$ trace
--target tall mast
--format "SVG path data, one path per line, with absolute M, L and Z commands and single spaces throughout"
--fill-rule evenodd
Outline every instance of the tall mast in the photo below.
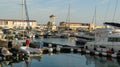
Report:
M 69 0 L 68 9 L 67 17 L 66 20 L 66 24 L 69 23 L 70 23 L 70 11 L 71 13 L 70 9 L 71 5 L 70 7 L 70 0 Z M 67 26 L 67 30 L 69 28 L 69 24 L 65 26 Z
M 113 17 L 113 21 L 112 19 L 113 23 L 115 19 L 114 20 L 116 13 L 118 2 L 118 0 L 116 0 L 115 9 Z
M 69 2 L 68 8 L 68 12 L 66 21 L 69 22 L 70 22 L 70 4 Z
M 21 3 L 22 7 L 22 20 L 24 20 L 24 0 L 22 0 L 22 5 Z M 24 30 L 23 32 L 23 40 L 24 38 Z
M 22 5 L 21 3 L 22 7 L 22 20 L 24 20 L 24 0 L 22 0 Z
M 107 8 L 105 12 L 104 21 L 105 22 L 107 17 L 110 5 L 110 0 L 107 5 Z
M 26 18 L 27 26 L 26 30 L 27 28 L 28 32 L 30 29 L 29 16 L 27 6 L 26 0 L 24 0 L 24 5 Z
M 93 24 L 96 25 L 96 6 L 95 4 L 95 8 L 94 15 L 92 21 Z

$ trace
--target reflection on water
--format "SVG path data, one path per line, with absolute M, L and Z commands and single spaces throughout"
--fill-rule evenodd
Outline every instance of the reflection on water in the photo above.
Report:
M 120 67 L 120 61 L 114 58 L 109 58 L 96 56 L 84 55 L 79 54 L 67 53 L 59 53 L 57 54 L 45 54 L 41 57 L 42 56 L 32 57 L 31 58 L 29 57 L 27 58 L 22 61 L 14 62 L 13 60 L 9 61 L 1 61 L 0 63 L 0 67 Z
M 84 54 L 86 55 L 80 53 L 76 54 L 72 53 L 60 53 L 52 54 L 54 53 L 51 53 L 47 54 L 43 54 L 41 58 L 41 56 L 34 57 L 20 58 L 17 60 L 17 59 L 6 61 L 0 61 L 0 67 L 120 67 L 120 60 L 115 58 L 110 58 L 95 56 L 91 56 L 87 54 Z M 42 40 L 40 41 L 50 42 L 54 42 L 60 44 L 75 45 L 75 39 L 73 38 L 66 39 L 54 38 L 44 38 L 46 39 L 42 39 L 38 40 L 40 39 L 36 40 L 38 41 Z
M 96 56 L 85 55 L 86 57 L 86 65 L 88 65 L 92 63 L 96 65 L 93 67 L 120 67 L 120 66 L 119 62 L 120 64 L 119 59 L 113 58 L 109 58 Z

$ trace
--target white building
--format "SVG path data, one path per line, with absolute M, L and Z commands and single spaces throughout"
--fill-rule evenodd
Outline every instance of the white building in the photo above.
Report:
M 50 21 L 54 27 L 55 23 L 55 16 L 54 15 L 50 15 L 49 17 L 50 19 Z
M 34 28 L 38 25 L 37 24 L 36 20 L 28 20 L 30 21 L 24 20 L 20 20 L 6 19 L 0 19 L 0 27 L 5 28 L 20 28 L 25 29 L 28 25 L 28 24 L 33 28 Z
M 47 25 L 48 25 L 48 30 L 55 31 L 57 28 L 55 24 L 55 16 L 53 15 L 51 15 L 49 16 L 50 20 Z

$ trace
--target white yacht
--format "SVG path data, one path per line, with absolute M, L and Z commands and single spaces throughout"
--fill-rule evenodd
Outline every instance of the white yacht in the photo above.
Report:
M 87 42 L 85 45 L 85 48 L 87 45 L 88 48 L 92 50 L 92 49 L 96 48 L 98 50 L 99 48 L 99 51 L 103 51 L 107 51 L 111 49 L 117 52 L 120 50 L 120 23 L 105 22 L 105 24 L 104 22 L 105 28 L 100 29 L 96 29 L 95 32 L 95 40 L 91 42 Z M 104 47 L 104 50 L 103 49 Z
M 94 33 L 86 32 L 79 32 L 77 36 L 76 34 L 77 41 L 76 39 L 76 44 L 77 46 L 84 45 L 88 42 L 94 41 Z

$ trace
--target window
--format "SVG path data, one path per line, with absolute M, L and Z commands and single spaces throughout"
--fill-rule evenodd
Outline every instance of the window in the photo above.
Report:
M 4 24 L 7 25 L 8 25 L 8 21 L 5 21 Z
M 0 25 L 3 25 L 3 23 L 4 22 L 0 21 Z
M 120 42 L 120 38 L 114 37 L 110 37 L 109 39 L 108 37 L 108 42 Z
M 85 23 L 87 24 L 83 23 L 82 26 L 89 26 L 89 24 Z
M 13 20 L 13 24 L 14 26 L 14 22 Z

